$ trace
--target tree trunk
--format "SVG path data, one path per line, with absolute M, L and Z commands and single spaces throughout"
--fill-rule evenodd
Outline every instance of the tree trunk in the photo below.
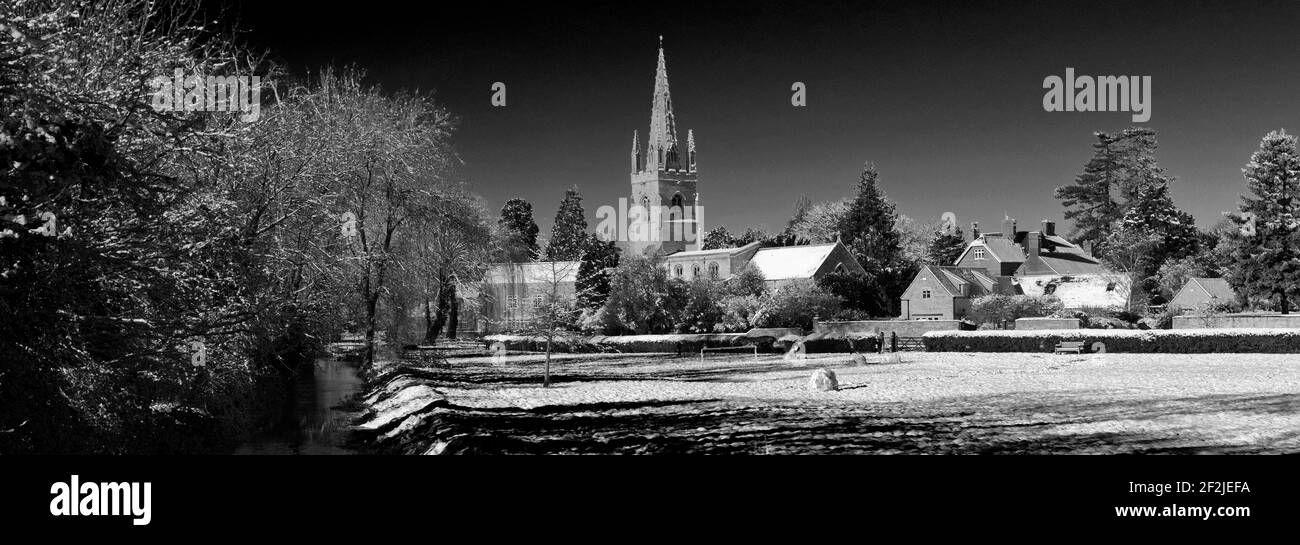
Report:
M 1285 290 L 1281 290 L 1278 292 L 1280 301 L 1281 309 L 1281 314 L 1286 315 L 1289 313 L 1289 302 Z
M 551 360 L 552 340 L 550 335 L 548 334 L 546 344 L 546 356 L 544 374 L 544 387 L 550 387 L 550 372 Z
M 365 368 L 373 367 L 375 352 L 374 348 L 376 329 L 376 312 L 378 295 L 367 297 L 366 304 L 366 327 L 365 340 L 366 344 L 365 355 Z
M 436 343 L 438 332 L 434 320 L 432 306 L 433 308 L 433 302 L 427 299 L 424 302 L 424 313 L 426 321 L 426 333 L 424 339 L 424 343 L 427 345 L 432 345 Z
M 448 289 L 447 284 L 442 284 L 439 289 L 437 299 L 437 303 L 434 315 L 434 321 L 429 325 L 429 330 L 432 334 L 429 344 L 434 343 L 446 324 L 447 301 L 446 296 Z
M 447 339 L 455 340 L 457 332 L 459 316 L 459 301 L 456 294 L 457 292 L 455 284 L 451 284 L 449 287 L 450 294 L 449 299 L 449 309 L 447 319 L 448 324 L 447 335 Z

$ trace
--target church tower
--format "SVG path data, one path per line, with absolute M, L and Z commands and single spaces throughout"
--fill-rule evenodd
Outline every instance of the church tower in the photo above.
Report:
M 661 36 L 652 102 L 650 125 L 643 149 L 638 133 L 634 131 L 631 158 L 631 198 L 629 210 L 645 210 L 644 214 L 630 213 L 626 254 L 641 255 L 657 252 L 667 254 L 700 248 L 703 242 L 702 219 L 697 196 L 696 146 L 693 131 L 688 131 L 684 151 L 679 143 L 668 83 L 665 58 Z

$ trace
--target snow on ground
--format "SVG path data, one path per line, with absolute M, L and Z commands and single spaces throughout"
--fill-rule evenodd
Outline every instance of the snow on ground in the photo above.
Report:
M 577 358 L 552 362 L 553 387 L 542 388 L 539 358 L 518 357 L 499 364 L 454 359 L 439 367 L 436 387 L 451 403 L 486 415 L 473 424 L 476 433 L 507 436 L 501 452 L 644 451 L 648 443 L 675 452 L 1300 452 L 1300 356 L 1280 354 L 1167 354 L 903 353 L 903 363 L 859 366 L 846 354 L 812 354 L 806 362 L 788 362 L 774 355 L 678 358 L 663 356 Z M 807 389 L 808 376 L 821 365 L 837 373 L 841 391 L 821 392 Z

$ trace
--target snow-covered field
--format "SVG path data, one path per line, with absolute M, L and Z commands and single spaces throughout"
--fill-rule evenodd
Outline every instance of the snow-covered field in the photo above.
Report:
M 458 408 L 459 431 L 479 439 L 476 449 L 489 452 L 747 452 L 752 453 L 867 452 L 1300 452 L 1300 356 L 1264 354 L 1117 354 L 1059 355 L 1036 353 L 903 353 L 903 362 L 856 366 L 849 355 L 812 355 L 804 362 L 787 362 L 777 355 L 688 358 L 656 356 L 606 358 L 590 357 L 552 362 L 553 387 L 541 388 L 541 365 L 536 357 L 515 357 L 504 363 L 457 359 L 437 368 L 432 386 Z M 819 366 L 831 367 L 839 377 L 840 391 L 823 392 L 807 389 L 808 376 Z

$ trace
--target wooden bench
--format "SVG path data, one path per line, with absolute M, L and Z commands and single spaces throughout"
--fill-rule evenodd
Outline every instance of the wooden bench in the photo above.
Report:
M 1073 353 L 1080 354 L 1085 351 L 1085 342 L 1081 341 L 1062 341 L 1056 345 L 1054 353 Z

